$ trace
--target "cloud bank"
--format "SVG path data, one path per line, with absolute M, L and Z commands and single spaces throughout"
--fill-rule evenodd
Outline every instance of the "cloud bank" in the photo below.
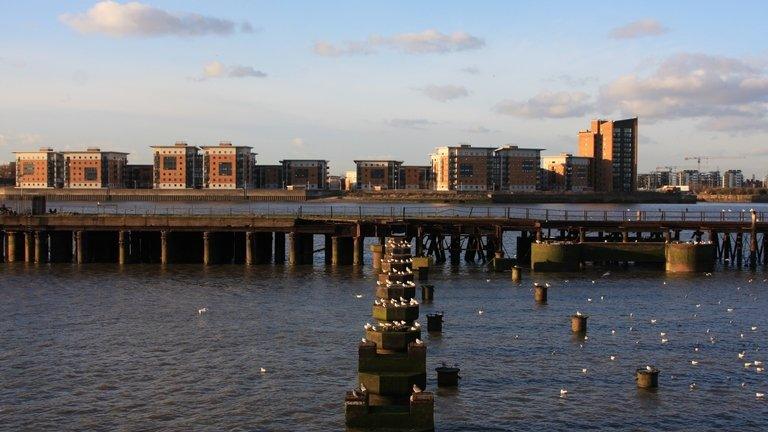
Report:
M 468 96 L 469 92 L 465 87 L 453 85 L 429 85 L 419 89 L 423 94 L 431 99 L 442 102 L 446 102 L 452 100 Z
M 593 110 L 593 105 L 588 94 L 583 92 L 550 92 L 544 91 L 525 101 L 520 101 L 507 99 L 500 102 L 496 105 L 494 109 L 497 113 L 527 118 L 558 118 L 577 117 L 585 115 Z
M 59 16 L 60 21 L 71 28 L 81 33 L 96 33 L 114 37 L 134 36 L 139 37 L 153 37 L 170 35 L 181 36 L 226 35 L 238 32 L 253 33 L 253 28 L 249 22 L 237 23 L 233 21 L 191 13 L 173 13 L 138 2 L 119 3 L 111 0 L 104 0 L 97 3 L 85 12 L 77 13 L 67 13 Z
M 632 39 L 651 36 L 658 36 L 669 32 L 669 29 L 656 20 L 650 19 L 644 19 L 629 23 L 623 26 L 617 27 L 613 29 L 609 32 L 609 37 L 616 39 Z
M 312 50 L 319 56 L 334 57 L 352 55 L 364 55 L 376 53 L 383 48 L 389 49 L 399 52 L 411 54 L 442 54 L 454 52 L 481 49 L 485 44 L 484 40 L 464 32 L 457 32 L 446 34 L 433 29 L 429 29 L 418 33 L 403 33 L 390 36 L 383 36 L 373 35 L 363 41 L 355 41 L 336 44 L 325 41 L 317 41 Z
M 204 65 L 202 77 L 201 77 L 196 80 L 201 81 L 213 78 L 243 78 L 247 77 L 262 78 L 267 77 L 267 74 L 260 70 L 257 70 L 251 66 L 235 65 L 229 67 L 218 61 L 213 61 Z

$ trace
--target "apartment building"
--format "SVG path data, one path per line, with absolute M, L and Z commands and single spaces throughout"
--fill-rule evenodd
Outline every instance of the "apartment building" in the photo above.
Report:
M 526 148 L 519 148 L 518 146 L 508 145 L 493 150 L 491 185 L 491 189 L 495 190 L 513 192 L 530 192 L 540 189 L 540 182 L 539 169 L 541 165 L 541 153 L 542 149 Z
M 741 170 L 727 170 L 723 173 L 722 180 L 722 188 L 740 188 L 744 186 L 744 178 L 743 174 Z
M 153 189 L 154 165 L 148 164 L 127 164 L 125 168 L 126 177 L 125 180 L 125 187 L 131 189 Z
M 399 188 L 412 190 L 421 189 L 430 189 L 431 185 L 432 171 L 432 167 L 428 166 L 402 165 L 400 168 L 400 175 Z
M 309 190 L 326 190 L 328 187 L 327 181 L 328 175 L 328 160 L 294 159 L 281 161 L 283 178 L 283 184 L 285 188 L 305 188 Z
M 448 146 L 436 148 L 431 155 L 432 171 L 434 175 L 434 188 L 439 191 L 455 190 L 460 191 L 487 191 L 491 185 L 492 162 L 494 147 L 473 147 L 467 144 L 462 144 L 458 146 Z
M 14 186 L 16 182 L 16 162 L 12 162 L 0 165 L 0 186 Z
M 64 188 L 123 188 L 125 185 L 127 158 L 128 153 L 108 151 L 102 151 L 98 148 L 89 148 L 85 151 L 71 151 L 63 152 L 64 165 L 63 184 Z
M 56 152 L 51 148 L 41 148 L 37 151 L 21 152 L 14 152 L 15 156 L 15 186 L 19 188 L 51 188 L 63 186 L 64 166 L 64 159 L 62 153 Z
M 361 190 L 397 189 L 401 188 L 401 171 L 402 161 L 390 160 L 355 160 L 356 168 L 356 189 Z
M 174 145 L 164 146 L 152 146 L 153 158 L 152 187 L 158 189 L 174 189 L 197 188 L 202 187 L 202 157 L 199 153 L 199 149 L 194 146 L 188 146 L 186 142 L 178 141 Z
M 547 189 L 557 191 L 565 191 L 582 192 L 591 190 L 591 181 L 590 177 L 592 158 L 586 157 L 574 156 L 569 153 L 561 153 L 560 155 L 554 156 L 546 156 L 542 158 L 542 167 L 546 177 L 543 181 L 547 184 Z
M 631 193 L 637 191 L 638 122 L 637 118 L 615 121 L 598 119 L 592 120 L 590 129 L 578 131 L 578 155 L 593 158 L 591 178 L 592 178 L 594 190 L 600 192 L 614 192 Z
M 254 176 L 254 188 L 261 189 L 279 189 L 283 188 L 283 169 L 282 165 L 257 165 L 254 166 L 253 178 Z
M 230 142 L 222 142 L 215 146 L 202 146 L 202 187 L 210 189 L 226 189 L 247 188 L 251 186 L 253 182 L 254 155 L 250 146 L 235 146 Z

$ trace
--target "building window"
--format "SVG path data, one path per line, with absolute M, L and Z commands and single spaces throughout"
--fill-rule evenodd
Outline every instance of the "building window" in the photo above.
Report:
M 298 168 L 296 169 L 295 170 L 295 177 L 298 178 L 308 178 L 308 169 L 304 168 Z
M 372 169 L 370 173 L 371 179 L 383 179 L 385 176 L 384 170 L 382 169 Z
M 177 161 L 176 157 L 172 156 L 166 156 L 164 157 L 163 158 L 163 169 L 166 170 L 176 170 L 176 165 Z
M 85 167 L 84 170 L 84 177 L 86 181 L 96 181 L 97 179 L 97 169 L 94 167 Z
M 26 162 L 22 164 L 23 175 L 30 175 L 34 174 L 35 169 L 34 163 L 28 162 Z
M 227 176 L 232 175 L 232 163 L 230 162 L 220 162 L 219 165 L 219 175 L 225 175 Z
M 473 165 L 471 164 L 460 164 L 459 171 L 461 177 L 469 177 L 473 176 Z

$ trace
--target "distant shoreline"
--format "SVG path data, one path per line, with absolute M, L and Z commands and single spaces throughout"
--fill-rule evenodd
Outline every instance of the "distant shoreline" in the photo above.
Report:
M 510 194 L 479 192 L 435 191 L 430 190 L 404 191 L 351 192 L 259 189 L 213 190 L 194 189 L 190 190 L 118 189 L 30 189 L 0 188 L 0 199 L 12 201 L 27 198 L 34 195 L 41 195 L 52 201 L 128 202 L 132 201 L 169 202 L 195 201 L 200 202 L 302 202 L 343 203 L 434 203 L 457 204 L 535 204 L 539 203 L 594 204 L 618 203 L 627 204 L 696 204 L 696 196 L 676 193 L 641 192 L 629 194 L 571 193 L 518 193 Z

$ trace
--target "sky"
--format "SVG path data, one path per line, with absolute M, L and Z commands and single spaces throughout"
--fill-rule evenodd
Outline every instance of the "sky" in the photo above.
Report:
M 168 145 L 181 140 L 193 145 L 213 145 L 222 140 L 253 147 L 259 163 L 272 164 L 284 158 L 323 158 L 331 161 L 331 172 L 337 174 L 354 167 L 353 159 L 391 158 L 425 166 L 434 147 L 464 143 L 480 146 L 516 145 L 546 149 L 544 155 L 576 151 L 577 131 L 588 128 L 590 119 L 639 117 L 639 163 L 641 173 L 663 165 L 694 169 L 697 163 L 684 157 L 709 156 L 701 168 L 738 169 L 762 179 L 768 172 L 768 2 L 660 1 L 564 1 L 534 2 L 488 1 L 326 1 L 32 1 L 0 4 L 0 160 L 12 160 L 12 152 L 45 146 L 67 151 L 89 147 L 130 152 L 130 163 L 151 163 L 150 145 Z

